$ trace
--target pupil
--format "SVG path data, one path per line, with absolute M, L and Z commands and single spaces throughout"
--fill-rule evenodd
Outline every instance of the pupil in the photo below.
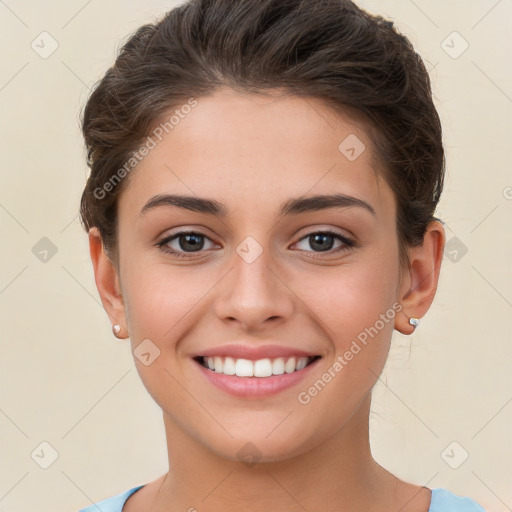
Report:
M 201 235 L 193 234 L 188 234 L 184 235 L 180 235 L 180 245 L 183 249 L 187 249 L 186 244 L 190 244 L 190 248 L 192 251 L 196 251 L 201 250 L 204 244 L 205 243 L 197 240 L 201 238 Z M 181 242 L 185 239 L 185 244 Z
M 315 234 L 309 236 L 310 243 L 312 247 L 320 251 L 327 251 L 332 249 L 333 236 L 326 234 Z M 202 249 L 204 242 L 201 235 L 193 234 L 186 234 L 180 236 L 180 246 L 184 249 L 186 249 L 186 244 L 190 245 L 189 249 L 193 251 L 197 251 Z M 328 242 L 325 240 L 328 239 Z
M 324 234 L 316 234 L 310 236 L 310 243 L 311 247 L 315 248 L 321 251 L 331 250 L 332 246 L 333 237 L 332 235 Z M 325 243 L 326 238 L 330 239 L 331 243 Z M 317 247 L 315 247 L 315 244 L 317 244 Z

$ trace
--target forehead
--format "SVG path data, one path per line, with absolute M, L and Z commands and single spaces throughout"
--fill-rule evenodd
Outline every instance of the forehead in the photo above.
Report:
M 120 197 L 120 208 L 140 211 L 149 197 L 162 193 L 180 193 L 214 198 L 238 210 L 249 207 L 271 205 L 291 197 L 339 192 L 361 198 L 373 205 L 375 209 L 394 210 L 394 200 L 390 189 L 377 172 L 370 142 L 363 123 L 349 110 L 346 115 L 331 109 L 318 99 L 279 94 L 265 95 L 241 93 L 223 87 L 210 96 L 197 98 L 197 105 L 176 117 L 175 122 L 159 140 L 153 136 L 156 144 L 131 173 L 129 185 Z M 175 109 L 162 118 L 162 122 L 168 121 Z

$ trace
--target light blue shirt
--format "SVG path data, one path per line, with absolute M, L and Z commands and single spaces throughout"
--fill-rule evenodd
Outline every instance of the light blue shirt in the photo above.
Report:
M 431 502 L 428 512 L 485 512 L 485 510 L 476 502 L 470 498 L 458 496 L 443 488 L 432 489 Z M 132 488 L 124 492 L 109 498 L 105 499 L 87 507 L 79 510 L 78 512 L 121 512 L 124 505 L 127 500 L 132 494 L 145 485 L 143 484 Z

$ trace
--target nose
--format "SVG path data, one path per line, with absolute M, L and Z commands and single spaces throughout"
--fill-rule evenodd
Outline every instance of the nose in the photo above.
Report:
M 287 275 L 271 256 L 267 248 L 256 259 L 246 258 L 242 252 L 234 254 L 231 270 L 221 284 L 214 306 L 214 310 L 218 318 L 224 322 L 238 323 L 245 331 L 256 331 L 264 329 L 269 325 L 275 326 L 287 321 L 292 315 L 294 306 L 293 293 L 286 283 Z

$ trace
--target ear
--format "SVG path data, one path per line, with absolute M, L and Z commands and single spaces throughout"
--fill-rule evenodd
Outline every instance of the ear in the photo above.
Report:
M 430 222 L 427 228 L 422 245 L 416 247 L 412 247 L 408 250 L 410 265 L 404 272 L 399 288 L 398 301 L 404 306 L 400 314 L 396 316 L 395 329 L 404 334 L 413 334 L 414 326 L 410 325 L 409 318 L 414 317 L 420 319 L 428 311 L 436 293 L 445 244 L 445 231 L 442 223 L 436 220 Z
M 122 327 L 118 337 L 121 338 L 128 338 L 127 331 L 126 313 L 119 280 L 118 270 L 106 253 L 100 233 L 96 227 L 92 227 L 89 231 L 89 243 L 90 255 L 94 269 L 95 281 L 102 303 L 106 311 L 112 325 L 118 324 Z

